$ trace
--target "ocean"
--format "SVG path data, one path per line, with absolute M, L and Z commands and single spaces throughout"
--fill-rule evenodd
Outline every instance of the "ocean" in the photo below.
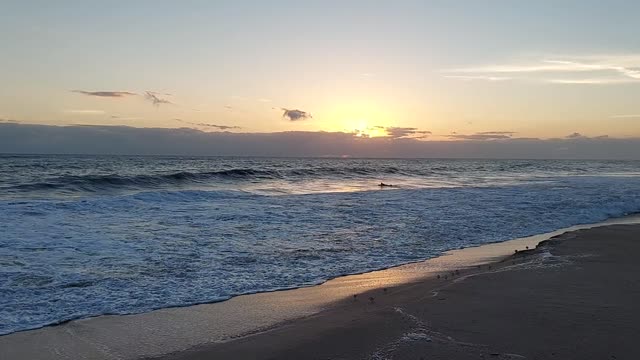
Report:
M 162 308 L 220 301 L 244 294 L 313 285 L 341 275 L 359 273 L 435 257 L 448 250 L 522 237 L 640 212 L 640 161 L 369 159 L 187 157 L 35 155 L 0 155 L 0 335 L 103 314 L 132 314 Z M 393 187 L 378 187 L 381 181 Z

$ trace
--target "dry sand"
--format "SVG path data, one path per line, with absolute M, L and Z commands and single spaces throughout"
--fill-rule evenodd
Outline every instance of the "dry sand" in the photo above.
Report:
M 544 242 L 534 250 L 524 251 L 492 264 L 460 270 L 460 274 L 442 274 L 440 279 L 428 279 L 405 285 L 363 293 L 327 310 L 300 320 L 289 322 L 268 331 L 221 343 L 208 345 L 162 357 L 163 360 L 200 359 L 640 359 L 640 262 L 637 257 L 640 250 L 640 225 L 614 225 L 567 233 Z

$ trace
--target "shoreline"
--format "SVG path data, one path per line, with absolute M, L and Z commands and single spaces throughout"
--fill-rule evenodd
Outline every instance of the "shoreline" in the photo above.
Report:
M 370 299 L 346 301 L 321 313 L 285 324 L 269 331 L 217 344 L 211 344 L 156 358 L 163 360 L 201 360 L 217 358 L 252 359 L 453 359 L 634 359 L 640 357 L 640 349 L 635 342 L 640 331 L 640 312 L 637 307 L 640 296 L 640 280 L 637 276 L 640 266 L 637 260 L 637 252 L 640 248 L 640 224 L 621 224 L 571 231 L 542 242 L 534 249 L 518 252 L 496 262 L 451 273 L 449 279 L 428 279 L 392 288 L 378 289 L 365 293 Z
M 581 229 L 619 224 L 640 223 L 640 216 L 633 215 L 593 224 L 575 226 L 540 235 L 448 251 L 435 258 L 380 270 L 331 279 L 319 285 L 290 289 L 241 295 L 221 302 L 161 309 L 145 313 L 129 315 L 107 315 L 70 321 L 57 325 L 0 336 L 0 357 L 10 359 L 16 358 L 45 359 L 83 357 L 102 359 L 119 358 L 128 359 L 164 357 L 168 354 L 179 354 L 210 345 L 234 341 L 300 322 L 341 306 L 355 294 L 365 294 L 380 288 L 391 289 L 433 280 L 438 274 L 495 262 L 512 254 L 514 249 L 535 248 L 537 244 L 551 237 Z

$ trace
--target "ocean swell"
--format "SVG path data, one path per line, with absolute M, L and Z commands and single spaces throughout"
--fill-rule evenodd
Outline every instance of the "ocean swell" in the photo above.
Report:
M 384 167 L 378 168 L 356 167 L 351 168 L 339 167 L 318 167 L 311 168 L 273 169 L 239 168 L 223 170 L 198 172 L 182 171 L 149 175 L 150 174 L 124 175 L 113 174 L 97 175 L 68 175 L 49 178 L 43 181 L 0 187 L 0 191 L 13 192 L 38 192 L 55 190 L 59 191 L 92 193 L 107 192 L 116 190 L 131 189 L 141 190 L 192 184 L 204 184 L 222 181 L 252 181 L 285 179 L 292 180 L 299 180 L 328 177 L 339 177 L 347 179 L 357 177 L 369 177 L 378 175 L 401 174 L 409 176 L 425 176 L 424 172 L 408 174 L 394 167 Z

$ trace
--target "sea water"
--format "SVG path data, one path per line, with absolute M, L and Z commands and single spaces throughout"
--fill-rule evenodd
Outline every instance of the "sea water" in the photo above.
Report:
M 0 155 L 0 335 L 90 316 L 137 313 L 161 308 L 219 301 L 242 294 L 313 285 L 341 275 L 364 272 L 434 257 L 448 250 L 538 234 L 578 224 L 591 223 L 640 211 L 640 162 L 628 161 L 320 159 L 118 156 Z M 393 187 L 378 187 L 381 181 Z

